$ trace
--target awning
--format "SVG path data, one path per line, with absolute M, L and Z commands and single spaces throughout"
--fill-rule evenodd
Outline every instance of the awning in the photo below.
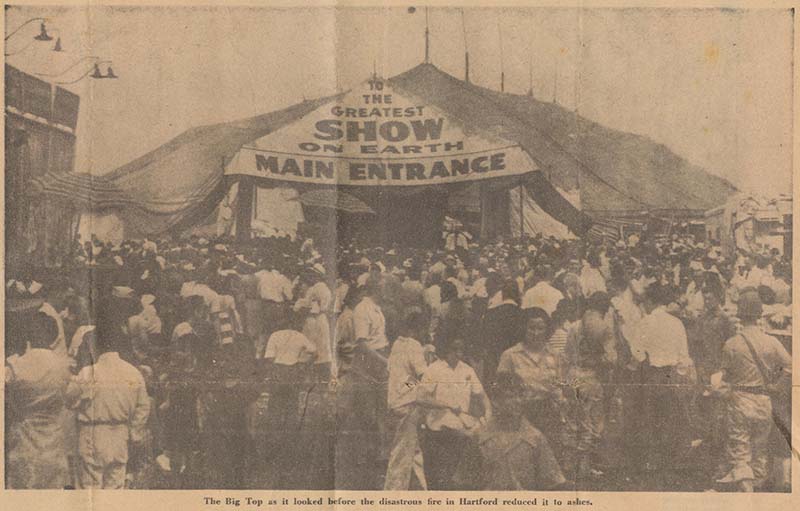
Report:
M 306 206 L 330 208 L 351 213 L 375 214 L 375 211 L 362 201 L 354 196 L 350 194 L 332 189 L 320 189 L 316 190 L 312 190 L 302 194 L 293 200 L 295 200 Z

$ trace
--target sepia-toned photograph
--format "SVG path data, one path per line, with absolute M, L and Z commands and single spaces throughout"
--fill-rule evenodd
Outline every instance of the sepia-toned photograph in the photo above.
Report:
M 791 493 L 794 9 L 362 6 L 354 7 L 103 6 L 88 2 L 78 7 L 5 5 L 4 489 L 259 490 L 330 490 L 421 491 L 740 492 Z

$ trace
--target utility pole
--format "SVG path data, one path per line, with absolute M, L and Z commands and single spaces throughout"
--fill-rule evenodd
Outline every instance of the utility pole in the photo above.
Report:
M 426 24 L 425 31 L 425 63 L 430 63 L 430 53 L 429 30 L 429 8 L 425 6 L 425 20 Z

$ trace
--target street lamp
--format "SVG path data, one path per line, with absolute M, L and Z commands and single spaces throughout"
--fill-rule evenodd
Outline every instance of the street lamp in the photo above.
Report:
M 94 64 L 94 69 L 90 77 L 94 79 L 117 79 L 118 77 L 114 72 L 110 65 L 112 61 L 101 61 Z M 108 63 L 107 72 L 104 76 L 100 70 L 99 65 L 99 64 L 103 63 Z
M 58 29 L 54 29 L 50 31 L 56 36 L 55 43 L 52 49 L 52 51 L 57 52 L 62 52 L 63 50 L 61 39 L 60 32 Z
M 40 33 L 36 36 L 33 38 L 39 41 L 50 41 L 52 40 L 52 36 L 50 36 L 47 32 L 46 25 L 45 21 L 42 21 L 40 25 Z
M 118 77 L 111 67 L 111 60 L 100 60 L 95 62 L 92 69 L 88 70 L 76 79 L 69 81 L 54 82 L 55 84 L 62 85 L 67 85 L 76 83 L 87 77 L 94 79 L 117 79 Z M 100 69 L 100 64 L 108 64 L 107 71 L 105 76 Z
M 90 76 L 90 78 L 97 79 L 102 79 L 105 77 L 104 76 L 100 70 L 99 65 L 99 63 L 95 63 L 93 72 Z
M 49 33 L 48 33 L 46 24 L 47 18 L 31 18 L 11 32 L 9 35 L 5 36 L 5 41 L 7 41 L 24 27 L 29 24 L 36 21 L 40 21 L 40 33 L 34 36 L 32 41 L 19 50 L 11 52 L 4 52 L 4 56 L 12 56 L 21 53 L 29 48 L 36 41 L 42 42 L 43 41 L 48 42 L 53 40 L 53 36 Z M 63 51 L 59 29 L 50 31 L 58 35 L 52 51 L 59 52 Z
M 47 33 L 45 24 L 49 19 L 41 17 L 36 17 L 30 19 L 26 21 L 5 37 L 6 42 L 8 40 L 23 28 L 29 24 L 37 21 L 41 23 L 40 28 L 40 34 L 35 37 L 36 40 L 51 40 L 49 39 L 44 39 L 41 37 L 49 37 Z

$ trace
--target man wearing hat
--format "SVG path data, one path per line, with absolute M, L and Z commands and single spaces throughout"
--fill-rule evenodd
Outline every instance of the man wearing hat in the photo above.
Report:
M 722 360 L 722 382 L 721 393 L 727 397 L 727 440 L 725 452 L 730 471 L 717 482 L 734 484 L 739 491 L 751 492 L 760 488 L 766 482 L 768 458 L 768 444 L 773 422 L 773 404 L 766 388 L 775 382 L 791 385 L 791 357 L 781 343 L 775 338 L 765 333 L 758 325 L 762 312 L 762 302 L 756 289 L 748 288 L 740 292 L 737 314 L 743 324 L 740 333 L 727 340 L 723 349 Z

